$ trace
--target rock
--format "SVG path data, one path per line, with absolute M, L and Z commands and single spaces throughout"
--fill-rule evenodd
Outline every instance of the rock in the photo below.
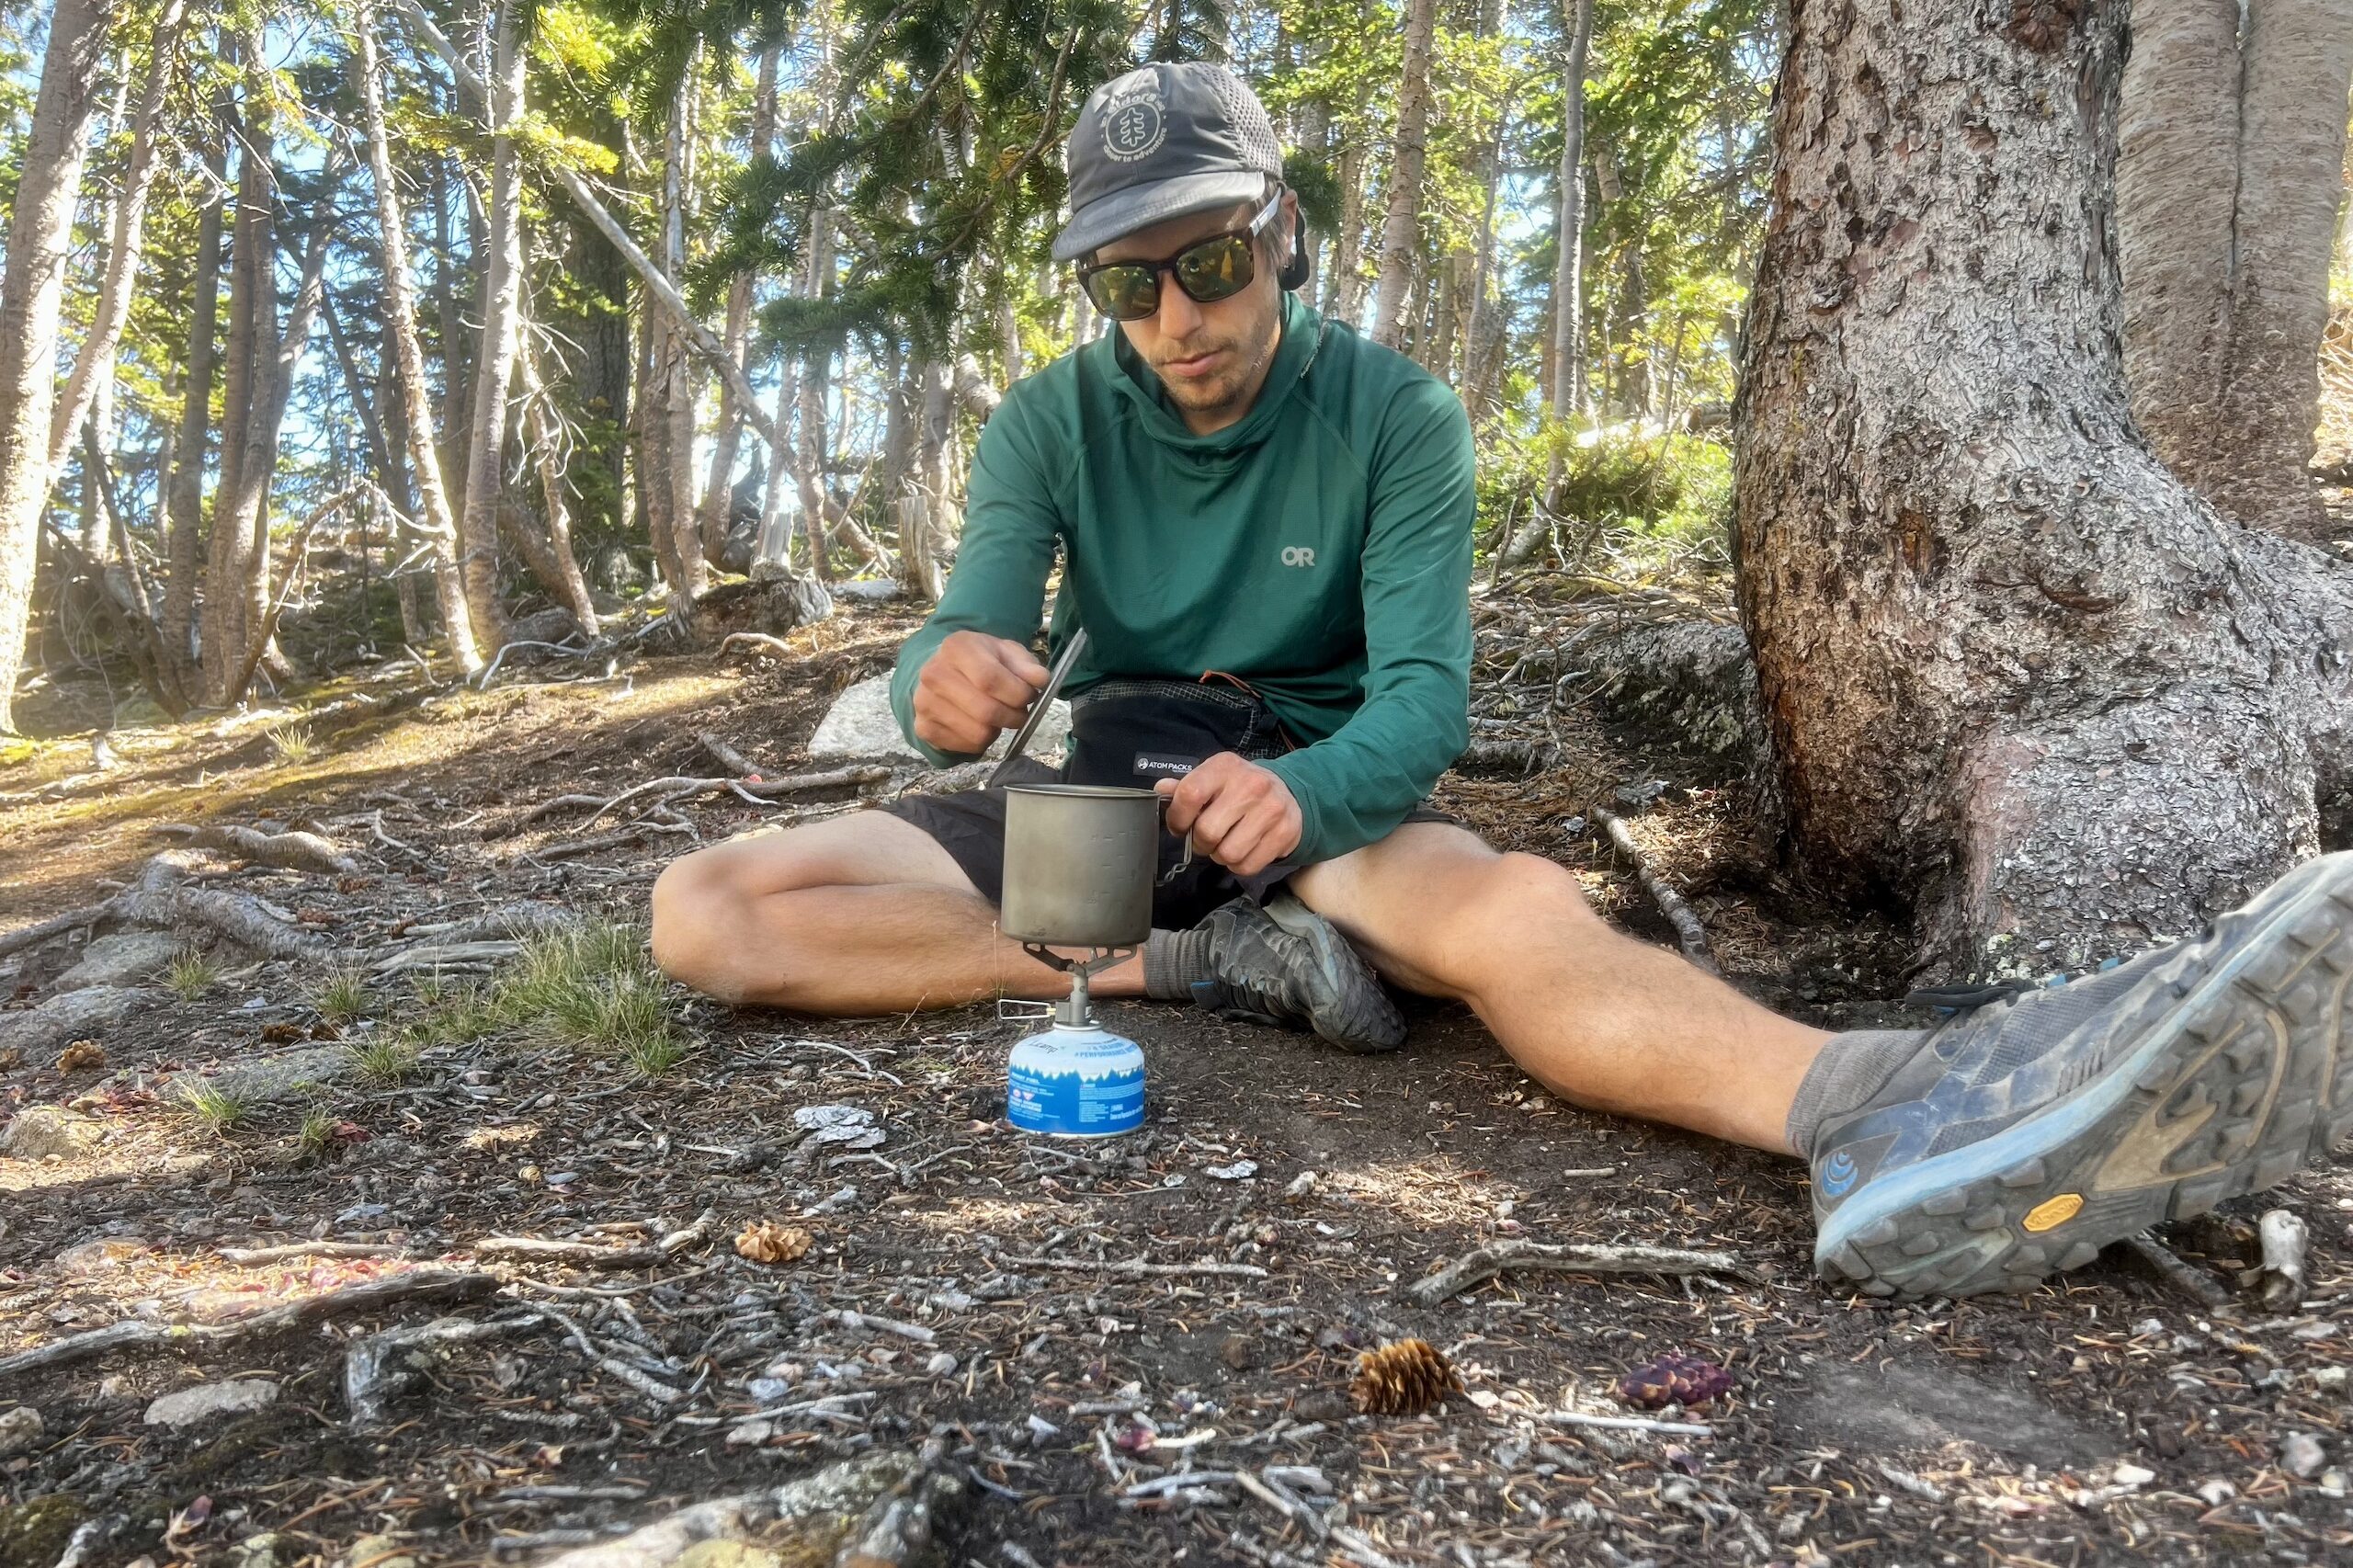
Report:
M 751 1419 L 737 1424 L 725 1434 L 724 1442 L 727 1447 L 757 1447 L 766 1444 L 776 1431 L 775 1422 L 763 1419 Z
M 964 1496 L 961 1483 L 925 1467 L 912 1453 L 884 1451 L 841 1461 L 784 1485 L 692 1504 L 617 1540 L 583 1546 L 544 1561 L 538 1568 L 767 1568 L 770 1562 L 910 1565 L 924 1560 L 923 1552 L 954 1523 L 948 1516 Z
M 2199 1484 L 2195 1489 L 2195 1494 L 2211 1506 L 2218 1506 L 2236 1496 L 2236 1490 L 2233 1483 L 2221 1478 L 2212 1478 Z
M 697 1543 L 675 1560 L 672 1568 L 785 1568 L 785 1560 L 776 1551 L 744 1541 L 730 1540 L 713 1540 Z
M 1225 1335 L 1220 1344 L 1218 1354 L 1222 1362 L 1229 1369 L 1237 1372 L 1249 1370 L 1258 1363 L 1258 1347 L 1256 1339 L 1248 1335 L 1234 1333 Z
M 154 1250 L 151 1243 L 137 1236 L 104 1236 L 64 1249 L 52 1258 L 52 1266 L 63 1274 L 73 1276 L 90 1276 L 107 1272 L 132 1259 L 147 1255 Z
M 959 1369 L 958 1359 L 953 1354 L 946 1351 L 938 1351 L 927 1358 L 925 1369 L 928 1374 L 935 1377 L 952 1377 Z
M 52 1156 L 69 1157 L 87 1152 L 100 1141 L 104 1124 L 97 1119 L 81 1115 L 57 1106 L 34 1106 L 20 1111 L 0 1134 L 0 1154 L 22 1160 L 39 1160 Z
M 182 949 L 185 939 L 176 933 L 142 930 L 124 932 L 99 937 L 87 944 L 78 963 L 54 982 L 54 990 L 60 994 L 94 987 L 135 987 L 161 973 Z
M 95 984 L 53 995 L 31 1011 L 0 1016 L 0 1050 L 16 1050 L 33 1056 L 119 1025 L 144 1007 L 164 1001 L 168 994 L 161 990 Z
M 2146 1468 L 2130 1463 L 2119 1463 L 2112 1471 L 2111 1480 L 2113 1483 L 2120 1486 L 2135 1488 L 2145 1485 L 2155 1479 L 2155 1472 Z
M 0 1459 L 9 1458 L 25 1451 L 40 1440 L 44 1431 L 43 1421 L 38 1410 L 28 1406 L 19 1406 L 0 1415 Z
M 904 589 L 898 583 L 885 579 L 854 579 L 835 583 L 831 589 L 835 597 L 870 603 L 890 602 L 902 597 Z
M 264 1531 L 246 1537 L 232 1545 L 226 1557 L 230 1568 L 278 1568 L 283 1540 L 278 1533 Z
M 811 739 L 807 749 L 813 757 L 842 756 L 921 759 L 901 733 L 890 704 L 890 677 L 878 676 L 849 686 L 835 702 Z M 1058 760 L 1070 737 L 1070 716 L 1068 701 L 1058 699 L 1026 750 L 1029 756 L 1049 762 Z M 988 755 L 1000 757 L 1010 740 L 1010 732 L 1000 737 Z
M 197 1073 L 177 1074 L 165 1080 L 161 1088 L 167 1099 L 176 1098 L 185 1085 L 208 1084 L 214 1092 L 247 1103 L 263 1103 L 293 1097 L 305 1089 L 330 1084 L 345 1076 L 351 1065 L 349 1050 L 338 1044 L 299 1049 L 233 1062 L 207 1076 Z
M 2310 1480 L 2320 1472 L 2326 1461 L 2326 1451 L 2320 1439 L 2312 1433 L 2300 1431 L 2289 1435 L 2279 1445 L 2280 1464 L 2289 1473 L 2300 1479 Z
M 346 1550 L 341 1560 L 341 1568 L 417 1568 L 417 1559 L 396 1537 L 378 1534 L 363 1536 L 354 1540 Z
M 265 1379 L 244 1379 L 199 1385 L 160 1397 L 150 1404 L 144 1415 L 145 1424 L 178 1430 L 233 1415 L 245 1415 L 264 1409 L 277 1399 L 278 1384 Z

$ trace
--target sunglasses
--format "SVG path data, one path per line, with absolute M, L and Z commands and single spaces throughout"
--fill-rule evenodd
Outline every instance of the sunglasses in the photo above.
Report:
M 1192 301 L 1205 304 L 1230 299 L 1248 287 L 1256 278 L 1256 239 L 1278 213 L 1282 192 L 1279 187 L 1245 228 L 1229 231 L 1198 241 L 1169 257 L 1157 261 L 1127 260 L 1101 264 L 1081 269 L 1078 279 L 1097 310 L 1114 321 L 1137 321 L 1155 314 L 1160 303 L 1160 277 L 1165 273 L 1172 275 L 1178 288 Z

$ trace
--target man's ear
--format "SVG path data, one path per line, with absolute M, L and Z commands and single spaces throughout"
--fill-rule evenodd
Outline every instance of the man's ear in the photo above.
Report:
M 1279 286 L 1285 291 L 1299 291 L 1312 280 L 1313 256 L 1298 206 L 1296 193 L 1286 190 L 1283 197 L 1283 210 L 1278 219 L 1278 231 L 1287 228 L 1289 233 L 1288 253 L 1278 274 Z

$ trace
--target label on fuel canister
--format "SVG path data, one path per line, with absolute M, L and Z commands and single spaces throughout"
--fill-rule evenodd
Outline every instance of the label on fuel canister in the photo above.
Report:
M 1008 1119 L 1018 1130 L 1050 1136 L 1106 1138 L 1135 1131 L 1142 1122 L 1145 1077 L 1143 1055 L 1133 1041 L 1100 1029 L 1055 1027 L 1020 1040 L 1013 1050 L 1008 1069 Z

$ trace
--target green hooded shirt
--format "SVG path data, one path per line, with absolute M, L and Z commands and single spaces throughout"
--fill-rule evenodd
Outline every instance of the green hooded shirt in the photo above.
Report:
M 985 426 L 972 459 L 959 558 L 937 611 L 901 651 L 892 685 L 894 712 L 913 741 L 912 697 L 919 669 L 949 633 L 967 629 L 1026 643 L 1036 626 L 1058 542 L 1066 565 L 1049 634 L 1054 653 L 1083 624 L 1090 643 L 1068 679 L 1072 695 L 1109 676 L 1191 680 L 1213 672 L 1244 681 L 1271 707 L 1300 748 L 1266 763 L 1289 786 L 1304 816 L 1297 863 L 1333 858 L 1387 835 L 1466 745 L 1471 632 L 1467 601 L 1475 501 L 1472 429 L 1460 400 L 1430 373 L 1285 295 L 1282 337 L 1266 382 L 1245 418 L 1208 436 L 1191 434 L 1122 333 L 1113 329 L 1014 385 Z M 937 765 L 963 760 L 915 743 Z

